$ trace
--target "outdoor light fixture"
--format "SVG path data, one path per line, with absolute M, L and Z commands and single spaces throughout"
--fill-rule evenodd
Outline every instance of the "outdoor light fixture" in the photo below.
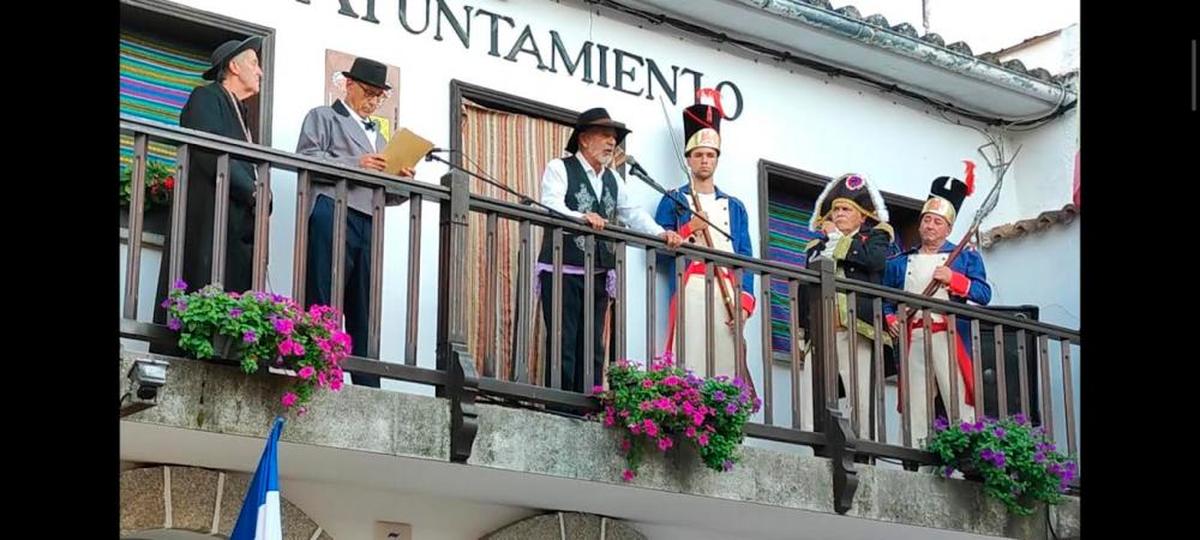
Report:
M 127 375 L 128 381 L 125 394 L 121 398 L 121 409 L 120 416 L 123 417 L 156 405 L 159 390 L 166 382 L 167 376 L 168 362 L 160 360 L 146 359 L 137 359 Z

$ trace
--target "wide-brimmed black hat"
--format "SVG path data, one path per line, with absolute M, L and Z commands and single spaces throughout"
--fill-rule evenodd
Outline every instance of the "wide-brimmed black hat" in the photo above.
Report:
M 342 74 L 347 77 L 358 82 L 387 90 L 391 89 L 387 82 L 387 66 L 377 61 L 360 57 L 355 59 L 349 71 L 343 71 Z
M 604 108 L 597 107 L 582 112 L 577 119 L 574 129 L 568 141 L 566 148 L 567 153 L 575 154 L 578 150 L 578 136 L 589 128 L 598 127 L 608 127 L 616 130 L 616 140 L 619 145 L 631 131 L 622 124 L 612 119 Z
M 262 38 L 258 36 L 252 36 L 241 41 L 235 40 L 230 40 L 223 43 L 214 50 L 210 57 L 210 67 L 202 74 L 202 78 L 206 80 L 214 80 L 220 70 L 235 56 L 245 50 L 250 49 L 258 50 L 262 42 Z
M 835 204 L 840 201 L 851 205 L 866 217 L 874 220 L 879 223 L 887 223 L 889 219 L 889 214 L 881 193 L 862 174 L 847 173 L 828 183 L 816 201 L 809 225 L 811 231 L 818 231 L 825 220 L 829 219 Z

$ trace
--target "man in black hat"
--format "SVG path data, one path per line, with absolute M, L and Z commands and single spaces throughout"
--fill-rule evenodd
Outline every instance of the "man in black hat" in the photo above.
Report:
M 933 297 L 960 303 L 989 304 L 991 292 L 982 258 L 972 246 L 966 246 L 953 261 L 947 264 L 948 257 L 955 247 L 948 239 L 964 199 L 972 193 L 974 186 L 973 163 L 967 161 L 966 182 L 946 176 L 939 177 L 933 181 L 930 194 L 923 207 L 919 226 L 920 246 L 904 252 L 889 261 L 883 285 L 920 295 L 932 280 L 939 285 Z M 948 364 L 950 356 L 948 341 L 945 337 L 947 324 L 943 315 L 931 314 L 931 329 L 925 329 L 922 310 L 914 312 L 907 328 L 900 328 L 895 302 L 885 302 L 885 312 L 890 331 L 895 337 L 904 330 L 908 337 L 909 396 L 901 396 L 899 406 L 912 406 L 910 433 L 914 444 L 919 445 L 928 434 L 929 422 L 925 392 L 938 391 L 950 412 L 950 386 L 952 374 Z M 973 421 L 975 414 L 973 370 L 972 366 L 970 320 L 959 316 L 956 325 L 956 341 L 958 372 L 954 375 L 961 421 Z M 932 362 L 936 389 L 926 389 L 926 371 Z M 924 342 L 931 339 L 932 358 L 926 358 Z
M 380 171 L 385 169 L 387 162 L 381 151 L 386 147 L 387 139 L 371 116 L 387 97 L 391 89 L 387 81 L 387 65 L 367 58 L 356 58 L 350 70 L 341 73 L 346 79 L 345 95 L 330 106 L 317 107 L 309 111 L 303 121 L 296 149 L 298 154 L 322 158 L 345 166 Z M 352 355 L 365 357 L 367 353 L 371 279 L 370 275 L 373 201 L 372 188 L 350 184 L 348 191 L 348 212 L 345 246 L 343 311 L 346 319 L 346 327 L 352 341 Z M 306 304 L 330 304 L 332 284 L 332 255 L 335 188 L 332 184 L 314 183 L 308 230 Z M 375 375 L 351 375 L 354 384 L 378 388 L 380 378 Z M 401 170 L 401 175 L 411 177 L 413 170 Z
M 244 101 L 259 93 L 262 75 L 256 50 L 261 46 L 261 38 L 252 37 L 241 41 L 233 40 L 223 43 L 211 54 L 211 67 L 202 74 L 203 79 L 214 82 L 193 89 L 181 112 L 180 126 L 254 143 L 246 118 L 248 112 Z M 213 222 L 217 155 L 194 147 L 189 157 L 186 224 L 184 238 L 182 278 L 191 290 L 199 289 L 212 281 Z M 225 290 L 242 292 L 251 287 L 255 202 L 256 167 L 251 163 L 234 158 L 229 161 L 229 203 L 227 215 L 227 239 L 223 285 Z M 169 258 L 164 256 L 160 271 L 158 296 L 160 301 L 166 296 Z M 155 312 L 155 321 L 165 321 L 165 310 L 160 303 Z M 170 252 L 169 243 L 181 239 L 169 239 L 163 253 Z
M 631 201 L 611 167 L 616 147 L 630 131 L 610 117 L 604 108 L 592 108 L 580 114 L 566 147 L 569 156 L 553 160 L 548 163 L 541 181 L 541 202 L 561 213 L 579 219 L 598 231 L 618 219 L 633 230 L 660 237 L 673 249 L 684 241 L 676 232 L 665 230 L 652 219 L 648 213 Z M 585 389 L 583 358 L 584 254 L 585 240 L 583 236 L 563 234 L 562 341 L 562 389 L 581 392 Z M 597 241 L 594 249 L 595 275 L 585 278 L 595 280 L 593 379 L 586 384 L 601 385 L 605 347 L 602 338 L 608 298 L 615 297 L 615 253 L 611 242 Z M 546 234 L 538 260 L 538 282 L 546 328 L 547 358 L 551 357 L 553 247 L 551 236 Z M 545 385 L 550 386 L 551 376 L 550 369 L 545 369 Z
M 834 261 L 836 276 L 879 284 L 883 282 L 889 250 L 894 240 L 894 232 L 888 222 L 889 214 L 881 193 L 861 174 L 849 173 L 830 181 L 816 200 L 809 228 L 820 235 L 806 245 L 806 261 L 811 264 L 822 258 Z M 890 345 L 888 336 L 876 336 L 873 325 L 874 311 L 873 300 L 866 295 L 858 295 L 855 308 L 856 320 L 849 320 L 848 295 L 838 292 L 834 347 L 840 384 L 839 396 L 847 397 L 851 413 L 858 411 L 858 436 L 865 438 L 870 431 L 870 419 L 873 340 L 882 339 Z M 799 319 L 809 335 L 818 327 L 818 322 L 810 317 L 808 287 L 801 287 Z M 815 371 L 809 363 L 813 357 L 807 354 L 800 378 L 802 395 L 810 395 Z M 813 424 L 812 399 L 802 399 L 801 404 L 802 425 L 806 429 Z M 852 385 L 850 335 L 856 333 L 854 353 L 855 381 Z

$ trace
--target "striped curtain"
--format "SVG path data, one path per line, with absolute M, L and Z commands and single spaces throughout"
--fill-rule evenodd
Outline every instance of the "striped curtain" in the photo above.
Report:
M 805 268 L 805 256 L 804 247 L 817 234 L 809 230 L 809 222 L 811 218 L 815 200 L 781 190 L 775 190 L 770 193 L 768 208 L 768 238 L 767 259 L 798 267 Z M 771 285 L 771 311 L 772 351 L 790 355 L 791 345 L 788 331 L 792 314 L 788 305 L 788 289 L 786 280 L 773 279 Z
M 205 83 L 200 75 L 208 66 L 207 53 L 183 48 L 143 36 L 122 31 L 119 46 L 119 104 L 121 113 L 172 126 L 178 126 L 180 112 L 192 89 Z M 173 166 L 175 158 L 175 147 L 152 141 L 148 148 L 149 159 Z M 120 167 L 128 167 L 132 162 L 133 148 L 133 136 L 120 135 Z
M 572 127 L 536 117 L 492 109 L 464 98 L 461 120 L 463 166 L 469 170 L 491 178 L 535 200 L 540 198 L 540 179 L 548 161 L 561 157 Z M 474 212 L 470 217 L 470 234 L 468 239 L 467 284 L 479 284 L 480 293 L 464 300 L 468 303 L 468 346 L 477 363 L 477 368 L 482 375 L 486 358 L 495 358 L 496 372 L 489 375 L 507 380 L 513 379 L 512 368 L 518 269 L 519 230 L 517 222 L 500 219 L 497 228 L 497 253 L 487 253 L 486 218 Z M 535 341 L 530 344 L 529 381 L 540 381 L 541 372 L 538 367 L 544 337 L 540 310 L 532 314 L 536 323 Z M 494 187 L 472 178 L 471 193 L 519 204 L 516 198 Z M 485 310 L 488 289 L 492 286 L 493 271 L 498 278 L 494 311 Z M 541 244 L 541 229 L 534 226 L 532 249 L 535 258 Z

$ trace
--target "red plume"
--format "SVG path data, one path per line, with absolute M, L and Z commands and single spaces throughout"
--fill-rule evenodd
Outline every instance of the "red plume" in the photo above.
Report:
M 975 164 L 969 160 L 964 160 L 966 167 L 965 177 L 966 191 L 966 195 L 969 196 L 973 194 L 974 190 L 974 183 L 975 178 L 974 174 Z
M 721 101 L 721 93 L 714 88 L 701 88 L 696 90 L 696 102 L 700 104 L 704 97 L 710 98 L 718 113 L 724 118 L 724 113 Z M 711 125 L 711 119 L 704 123 Z

